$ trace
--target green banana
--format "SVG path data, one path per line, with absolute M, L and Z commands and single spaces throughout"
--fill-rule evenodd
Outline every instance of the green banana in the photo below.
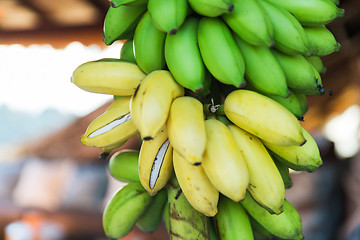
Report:
M 202 17 L 199 22 L 198 31 L 198 43 L 201 55 L 205 65 L 211 74 L 219 81 L 226 84 L 233 85 L 238 88 L 245 86 L 244 71 L 245 73 L 245 63 L 242 54 L 235 41 L 230 29 L 221 18 Z
M 168 202 L 166 202 L 163 209 L 163 218 L 164 224 L 168 234 L 170 235 L 169 226 L 169 211 Z
M 263 140 L 264 145 L 274 153 L 279 156 L 280 156 L 279 160 L 284 159 L 284 164 L 293 169 L 299 171 L 305 171 L 312 172 L 322 165 L 322 160 L 320 154 L 319 149 L 316 142 L 309 132 L 302 127 L 302 131 L 304 136 L 306 140 L 305 144 L 301 146 L 279 146 L 268 142 Z
M 287 189 L 292 187 L 293 184 L 292 181 L 289 170 L 288 166 L 287 166 L 282 162 L 281 162 L 277 159 L 273 157 L 272 157 L 275 164 L 278 169 L 284 183 L 284 187 Z
M 247 193 L 245 199 L 240 203 L 250 215 L 260 224 L 268 231 L 275 236 L 282 239 L 293 240 L 299 240 L 303 239 L 301 218 L 299 214 L 295 208 L 290 202 L 285 199 L 283 209 L 285 210 L 279 215 L 274 214 L 270 214 L 266 209 L 262 207 L 253 199 L 249 193 Z
M 154 196 L 149 205 L 145 211 L 139 218 L 136 223 L 136 226 L 141 230 L 145 232 L 153 232 L 158 229 L 161 223 L 163 216 L 163 211 L 165 206 L 167 202 L 167 193 L 166 189 L 162 189 Z
M 327 70 L 322 61 L 321 57 L 320 56 L 316 56 L 315 55 L 307 57 L 306 58 L 315 68 L 320 74 L 324 74 L 326 71 Z
M 115 95 L 128 96 L 132 95 L 142 79 L 146 76 L 136 64 L 115 59 L 104 59 L 106 60 L 89 61 L 78 66 L 74 71 L 71 77 L 71 82 L 81 89 L 89 92 Z
M 242 0 L 240 1 L 234 1 L 234 10 L 230 13 L 223 14 L 222 17 L 229 27 L 238 35 L 245 41 L 250 44 L 258 46 L 264 46 L 269 47 L 273 45 L 273 28 L 270 20 L 262 5 L 259 2 L 259 0 Z
M 211 17 L 217 17 L 223 15 L 221 14 L 230 13 L 234 10 L 233 0 L 188 0 L 189 3 L 192 9 L 197 13 L 204 16 Z
M 299 93 L 295 93 L 294 91 L 294 95 L 296 96 L 298 103 L 299 101 L 300 108 L 301 108 L 303 113 L 305 113 L 302 115 L 306 115 L 304 114 L 308 111 L 307 96 L 305 94 Z M 302 119 L 301 119 L 299 120 L 304 120 Z
M 344 16 L 344 9 L 338 8 L 333 1 L 325 0 L 300 0 L 302 1 L 294 0 L 265 0 L 285 9 L 297 18 L 302 25 L 307 26 L 317 26 L 324 25 L 329 23 L 335 19 Z
M 271 95 L 286 97 L 290 94 L 286 81 L 285 75 L 281 67 L 269 48 L 261 46 L 254 46 L 249 44 L 242 40 L 239 36 L 235 34 L 234 37 L 239 48 L 243 54 L 245 62 L 245 72 L 246 80 L 255 88 L 259 91 L 266 94 Z
M 146 10 L 146 5 L 128 6 L 122 5 L 116 8 L 110 6 L 107 12 L 104 20 L 103 29 L 103 35 L 104 39 L 103 40 L 106 45 L 110 45 L 117 40 L 121 40 L 132 39 L 136 27 L 141 17 Z
M 339 44 L 330 30 L 325 27 L 327 26 L 321 25 L 323 26 L 313 27 L 304 27 L 305 32 L 309 43 L 309 46 L 315 56 L 325 56 L 331 54 L 331 53 L 339 51 L 340 47 L 340 44 Z
M 141 135 L 144 140 L 151 140 L 157 134 L 167 121 L 171 104 L 175 98 L 184 95 L 184 88 L 177 83 L 168 70 L 156 70 L 147 75 L 141 82 L 131 99 L 130 106 L 130 110 L 132 118 Z
M 210 237 L 209 235 L 209 240 L 220 240 L 219 236 L 216 230 L 215 225 L 213 219 L 215 218 L 209 218 L 209 233 Z
M 174 175 L 173 175 L 167 188 L 168 198 L 168 204 L 167 204 L 169 216 L 169 234 L 171 240 L 190 239 L 205 240 L 209 239 L 209 222 L 207 217 L 193 208 L 186 198 L 182 192 L 176 179 Z
M 272 240 L 274 239 L 273 235 L 260 224 L 252 217 L 249 215 L 248 215 L 250 220 L 251 226 L 253 230 L 254 240 Z
M 302 127 L 296 117 L 288 110 L 280 104 L 270 98 L 256 92 L 248 90 L 240 89 L 232 92 L 225 98 L 224 105 L 224 111 L 229 120 L 239 127 L 256 136 L 278 145 L 287 146 L 295 145 L 296 146 L 302 146 L 306 141 L 303 135 Z
M 260 1 L 269 17 L 273 27 L 273 37 L 275 44 L 275 48 L 285 53 L 290 55 L 294 55 L 301 54 L 306 56 L 311 55 L 311 52 L 308 45 L 308 41 L 304 30 L 302 26 L 297 19 L 286 10 L 271 3 L 265 0 Z
M 161 31 L 172 35 L 176 34 L 178 30 L 185 21 L 187 16 L 191 10 L 187 0 L 148 0 L 148 10 L 150 14 L 153 23 L 156 28 Z
M 221 194 L 219 201 L 218 207 L 219 211 L 214 218 L 214 224 L 220 239 L 223 240 L 254 240 L 253 233 L 248 215 L 240 203 L 234 201 L 222 195 Z
M 201 57 L 198 45 L 197 32 L 199 19 L 195 17 L 188 17 L 184 23 L 179 29 L 176 35 L 167 34 L 165 42 L 165 59 L 168 67 L 175 80 L 182 86 L 191 90 L 194 92 L 198 92 L 202 90 L 204 86 L 205 72 L 205 67 Z
M 306 59 L 303 55 L 289 55 L 282 53 L 279 51 L 273 50 L 272 52 L 282 68 L 285 74 L 288 87 L 295 92 L 310 95 L 323 95 L 325 91 L 322 83 L 320 74 L 316 70 Z
M 105 207 L 102 218 L 103 228 L 105 233 L 108 238 L 115 239 L 121 238 L 125 236 L 132 230 L 135 225 L 137 220 L 144 212 L 151 202 L 152 198 L 146 191 L 139 182 L 133 182 L 127 184 L 118 191 L 114 195 L 109 201 Z
M 134 53 L 133 43 L 133 39 L 127 39 L 123 44 L 121 48 L 120 55 L 120 60 L 127 61 L 125 62 L 130 62 L 136 64 L 136 61 Z
M 155 27 L 151 19 L 149 12 L 147 11 L 142 17 L 139 22 L 136 28 L 134 36 L 134 48 L 136 61 L 141 70 L 147 74 L 151 73 L 152 71 L 164 69 L 165 67 L 165 60 L 164 49 L 166 33 L 159 30 Z
M 123 149 L 125 150 L 120 150 L 116 152 L 110 157 L 108 167 L 110 175 L 116 179 L 122 182 L 140 182 L 138 171 L 138 167 L 139 151 L 137 150 Z
M 123 5 L 129 6 L 134 5 L 138 5 L 147 4 L 148 0 L 111 0 L 110 2 L 112 7 L 116 8 Z

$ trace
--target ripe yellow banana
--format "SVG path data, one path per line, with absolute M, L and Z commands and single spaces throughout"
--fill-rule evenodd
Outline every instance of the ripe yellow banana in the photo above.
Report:
M 253 91 L 240 89 L 232 92 L 225 98 L 224 107 L 224 111 L 229 120 L 239 127 L 260 138 L 268 141 L 274 144 L 286 146 L 289 145 L 295 145 L 300 146 L 304 144 L 306 140 L 305 139 L 302 132 L 302 128 L 296 117 L 288 110 L 280 104 L 270 98 Z
M 140 182 L 138 171 L 138 167 L 139 151 L 137 150 L 124 149 L 116 152 L 110 157 L 108 167 L 110 175 L 116 179 L 122 182 Z
M 202 166 L 206 174 L 212 183 L 219 192 L 233 200 L 238 202 L 244 198 L 249 182 L 249 173 L 244 159 L 234 139 L 226 125 L 216 119 L 207 119 L 205 122 L 207 138 L 206 146 L 203 158 Z
M 129 109 L 130 97 L 119 97 L 111 104 L 103 114 L 99 116 L 90 123 L 84 135 L 80 139 L 83 144 L 88 146 L 92 146 L 102 148 L 113 149 L 120 146 L 129 138 L 134 135 L 138 133 L 138 131 L 133 122 Z
M 197 166 L 191 164 L 184 158 L 178 153 L 174 149 L 173 154 L 173 163 L 176 176 L 182 191 L 189 202 L 193 208 L 205 215 L 212 217 L 216 215 L 218 211 L 217 207 L 219 196 L 219 192 L 213 185 L 205 173 L 201 165 Z
M 167 133 L 166 129 L 162 129 L 152 140 L 147 141 L 143 141 L 140 149 L 139 162 L 139 174 L 140 182 L 150 195 L 154 195 L 164 187 L 168 181 L 172 173 L 173 169 L 173 154 L 172 147 L 169 142 Z
M 98 93 L 114 95 L 128 96 L 132 95 L 142 79 L 146 76 L 136 64 L 128 62 L 122 61 L 116 61 L 109 59 L 105 60 L 91 61 L 82 64 L 75 69 L 73 73 L 70 81 L 83 90 L 95 93 Z
M 189 96 L 182 96 L 184 97 L 179 97 L 174 100 L 171 106 L 169 116 L 167 122 L 167 129 L 170 142 L 175 150 L 192 164 L 199 165 L 202 161 L 202 156 L 205 150 L 206 140 L 205 119 L 204 121 L 203 106 L 199 100 Z
M 255 136 L 234 125 L 229 125 L 228 127 L 238 146 L 245 159 L 249 173 L 249 183 L 248 190 L 254 199 L 271 213 L 276 214 L 280 214 L 282 211 L 283 203 L 285 196 L 285 189 L 283 180 L 273 160 L 260 140 Z
M 176 82 L 169 71 L 163 70 L 157 70 L 152 72 L 143 79 L 139 85 L 131 99 L 130 110 L 134 122 L 140 133 L 143 140 L 151 140 L 165 124 L 168 118 L 171 104 L 175 98 L 184 95 L 184 88 Z

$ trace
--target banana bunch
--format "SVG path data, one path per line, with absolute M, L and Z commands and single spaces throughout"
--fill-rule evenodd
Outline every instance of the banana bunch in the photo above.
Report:
M 83 144 L 101 149 L 103 158 L 109 156 L 109 172 L 112 177 L 127 184 L 112 197 L 103 212 L 103 225 L 106 235 L 112 239 L 124 237 L 136 226 L 145 232 L 154 232 L 163 221 L 171 239 L 255 239 L 260 238 L 303 239 L 301 218 L 294 206 L 286 199 L 285 190 L 293 185 L 288 170 L 313 172 L 323 164 L 316 141 L 301 124 L 308 109 L 307 95 L 322 95 L 329 91 L 324 88 L 321 77 L 326 70 L 321 58 L 339 50 L 340 45 L 325 25 L 344 14 L 336 1 L 321 0 L 112 0 L 105 18 L 103 31 L 104 43 L 109 45 L 116 41 L 123 41 L 119 59 L 101 59 L 84 63 L 75 68 L 70 81 L 83 90 L 99 94 L 107 94 L 113 97 L 113 101 L 105 112 L 92 121 L 80 140 Z M 118 149 L 131 137 L 138 137 L 141 143 L 140 149 Z

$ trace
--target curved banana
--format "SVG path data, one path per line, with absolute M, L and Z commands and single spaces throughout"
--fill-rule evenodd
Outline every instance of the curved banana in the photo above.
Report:
M 136 28 L 134 35 L 134 48 L 136 61 L 141 70 L 148 74 L 153 71 L 160 70 L 165 68 L 165 60 L 164 49 L 166 33 L 159 30 L 155 27 L 151 19 L 149 12 L 147 11 L 140 20 Z
M 261 94 L 248 90 L 239 89 L 232 92 L 225 98 L 224 105 L 224 111 L 229 120 L 239 127 L 252 134 L 260 138 L 268 141 L 274 144 L 286 146 L 293 145 L 299 146 L 303 145 L 306 141 L 303 135 L 302 127 L 295 116 L 288 110 L 280 104 L 273 100 Z
M 262 140 L 265 146 L 273 152 L 280 157 L 285 160 L 285 164 L 291 168 L 298 171 L 305 171 L 312 172 L 322 165 L 322 160 L 320 154 L 319 149 L 316 142 L 312 136 L 302 126 L 302 131 L 304 136 L 306 140 L 305 144 L 301 146 L 279 146 L 269 142 L 265 140 Z
M 253 199 L 249 193 L 247 193 L 245 199 L 240 203 L 250 215 L 260 224 L 273 235 L 282 239 L 295 240 L 299 240 L 303 239 L 301 218 L 298 212 L 294 206 L 289 202 L 285 199 L 283 207 L 284 211 L 278 215 L 274 214 L 270 214 L 266 209 L 262 207 Z
M 233 0 L 188 0 L 189 3 L 192 9 L 199 14 L 204 16 L 211 17 L 217 17 L 223 14 L 227 13 L 231 13 L 234 9 Z
M 316 56 L 315 55 L 307 57 L 306 58 L 315 68 L 320 74 L 324 74 L 326 71 L 327 70 L 322 61 L 321 57 L 320 56 Z
M 290 55 L 294 55 L 301 54 L 307 56 L 311 54 L 305 32 L 302 26 L 296 18 L 284 9 L 269 2 L 265 0 L 261 0 L 260 2 L 263 6 L 266 12 L 269 17 L 273 27 L 273 37 L 275 44 L 275 48 L 285 53 Z
M 284 8 L 297 18 L 302 25 L 307 26 L 317 26 L 324 25 L 329 23 L 335 19 L 344 16 L 344 10 L 337 7 L 334 1 L 324 0 L 300 0 L 302 1 L 294 0 L 265 0 L 273 3 L 280 7 Z
M 205 67 L 201 57 L 199 47 L 198 48 L 197 32 L 199 19 L 195 17 L 188 17 L 181 27 L 179 29 L 176 35 L 167 34 L 165 42 L 165 59 L 168 67 L 174 78 L 180 85 L 193 91 L 194 92 L 198 92 L 202 90 L 204 86 L 203 87 L 205 76 Z
M 240 88 L 246 85 L 244 77 L 245 67 L 243 56 L 235 41 L 230 29 L 221 18 L 202 17 L 199 22 L 198 31 L 198 43 L 202 59 L 209 72 L 219 81 L 226 84 L 233 85 Z
M 253 230 L 254 239 L 258 240 L 274 240 L 274 236 L 259 223 L 250 215 L 248 214 L 250 220 L 251 226 Z
M 223 14 L 222 17 L 229 27 L 238 35 L 245 41 L 250 44 L 258 46 L 264 46 L 269 47 L 273 45 L 273 28 L 270 20 L 262 5 L 259 2 L 259 0 L 243 0 L 239 1 L 234 1 L 234 10 L 230 13 Z
M 214 218 L 214 224 L 220 239 L 223 240 L 249 240 L 254 239 L 253 233 L 248 215 L 240 203 L 234 201 L 228 198 L 221 194 L 219 201 L 218 208 L 219 210 L 217 214 Z
M 302 109 L 303 115 L 306 115 L 304 114 L 308 111 L 307 96 L 305 94 L 299 93 L 295 93 L 294 91 L 294 94 L 296 97 L 301 109 Z
M 245 131 L 234 125 L 227 125 L 238 146 L 246 162 L 249 174 L 249 185 L 247 189 L 255 200 L 262 206 L 267 209 L 270 213 L 279 214 L 282 212 L 283 203 L 285 196 L 285 187 L 281 176 L 273 160 L 260 140 L 255 136 Z
M 112 7 L 116 8 L 123 5 L 128 5 L 126 6 L 134 5 L 138 5 L 145 4 L 149 1 L 147 0 L 111 0 L 110 3 Z
M 340 45 L 335 38 L 332 32 L 323 25 L 322 26 L 314 27 L 304 27 L 305 32 L 309 43 L 309 46 L 315 56 L 325 56 L 331 54 L 331 53 L 339 51 L 340 47 Z
M 123 44 L 120 51 L 120 60 L 127 61 L 125 62 L 130 62 L 136 64 L 136 61 L 134 53 L 133 44 L 133 39 L 127 39 Z
M 135 92 L 131 99 L 130 106 L 130 110 L 134 123 L 138 129 L 144 141 L 145 140 L 151 140 L 157 134 L 167 121 L 171 104 L 175 98 L 184 95 L 184 88 L 177 83 L 168 70 L 156 70 L 147 75 L 141 82 Z
M 282 162 L 281 162 L 277 159 L 272 156 L 274 162 L 280 173 L 284 183 L 284 187 L 287 189 L 292 187 L 293 184 L 292 181 L 290 174 L 289 167 Z
M 132 39 L 134 34 L 135 28 L 144 12 L 146 11 L 146 3 L 141 5 L 137 5 L 131 6 L 122 5 L 118 7 L 114 7 L 110 6 L 107 12 L 104 20 L 103 29 L 103 35 L 104 39 L 103 40 L 106 45 L 110 45 L 117 40 L 121 40 Z
M 120 189 L 109 201 L 105 207 L 102 219 L 103 227 L 105 234 L 108 238 L 115 239 L 121 238 L 127 235 L 132 229 L 135 225 L 137 220 L 144 212 L 151 202 L 152 198 L 146 191 L 139 182 L 133 182 L 129 183 Z
M 238 46 L 242 53 L 245 61 L 245 72 L 246 80 L 259 91 L 266 94 L 285 97 L 289 96 L 289 90 L 286 81 L 285 75 L 281 67 L 269 48 L 261 46 L 254 46 L 249 44 L 242 40 L 239 36 L 235 34 L 234 37 Z
M 199 165 L 202 161 L 202 156 L 205 150 L 206 140 L 205 119 L 204 121 L 203 107 L 202 103 L 194 97 L 186 96 L 175 98 L 171 106 L 169 116 L 166 125 L 170 142 L 174 149 L 191 164 Z
M 190 11 L 190 8 L 187 0 L 149 0 L 147 5 L 152 21 L 154 25 L 158 30 L 172 35 L 176 34 L 178 30 L 184 22 L 186 18 Z
M 172 173 L 173 169 L 173 154 L 172 147 L 169 142 L 167 134 L 166 129 L 162 129 L 152 140 L 147 141 L 143 141 L 140 150 L 139 160 L 138 167 L 140 181 L 143 186 L 148 192 L 152 196 L 156 195 L 167 183 Z
M 184 158 L 178 153 L 174 149 L 173 154 L 173 163 L 176 176 L 182 191 L 189 202 L 193 208 L 205 215 L 212 217 L 216 215 L 218 211 L 217 207 L 219 196 L 219 192 L 213 185 L 205 173 L 201 165 L 197 166 L 191 164 Z
M 136 64 L 128 62 L 116 60 L 106 59 L 107 60 L 90 61 L 79 65 L 74 71 L 71 77 L 71 82 L 81 89 L 89 92 L 114 95 L 129 96 L 133 94 L 140 81 L 145 78 L 145 74 L 141 70 Z
M 120 146 L 129 138 L 134 135 L 138 133 L 138 131 L 133 122 L 129 109 L 130 97 L 121 97 L 114 101 L 106 110 L 103 114 L 99 116 L 90 123 L 85 133 L 81 137 L 81 141 L 84 145 L 102 148 L 115 148 Z
M 138 167 L 139 151 L 137 150 L 124 149 L 116 152 L 110 157 L 108 167 L 109 172 L 111 176 L 120 181 L 129 183 L 130 182 L 140 182 L 138 171 Z
M 201 165 L 203 168 L 206 174 L 212 183 L 219 192 L 236 202 L 240 201 L 245 197 L 245 193 L 249 183 L 249 173 L 244 159 L 234 139 L 226 125 L 216 119 L 207 119 L 205 122 L 207 137 L 206 148 L 203 157 L 203 161 Z

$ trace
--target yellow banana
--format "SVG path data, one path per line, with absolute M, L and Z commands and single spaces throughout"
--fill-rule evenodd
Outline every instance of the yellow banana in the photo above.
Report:
M 280 214 L 282 211 L 283 203 L 285 196 L 285 189 L 283 180 L 273 160 L 260 140 L 255 136 L 234 125 L 229 125 L 228 127 L 246 161 L 249 173 L 249 185 L 248 190 L 254 199 L 271 213 L 276 214 Z
M 203 104 L 198 100 L 189 96 L 182 96 L 184 97 L 179 97 L 174 100 L 171 106 L 167 124 L 167 129 L 170 142 L 175 150 L 192 164 L 199 165 L 202 161 L 202 156 L 205 150 L 206 138 L 206 134 L 203 110 Z
M 83 90 L 95 93 L 109 94 L 114 95 L 128 96 L 132 95 L 142 79 L 146 76 L 136 64 L 128 62 L 122 61 L 116 61 L 109 59 L 105 60 L 91 61 L 82 64 L 75 69 L 73 73 L 70 81 Z
M 177 97 L 184 95 L 184 88 L 176 82 L 169 71 L 165 70 L 157 70 L 152 72 L 143 79 L 139 85 L 131 99 L 130 107 L 130 111 L 137 129 L 138 128 L 143 140 L 151 140 L 164 125 L 167 121 L 172 101 Z
M 300 146 L 304 144 L 306 140 L 303 135 L 301 125 L 295 116 L 288 110 L 280 104 L 268 97 L 253 91 L 240 89 L 232 92 L 226 97 L 224 104 L 224 111 L 229 120 L 239 127 L 260 138 L 268 141 L 274 144 L 286 146 L 287 145 L 295 145 Z
M 207 138 L 206 146 L 203 158 L 202 167 L 212 183 L 219 192 L 233 200 L 238 202 L 244 198 L 249 182 L 249 173 L 244 159 L 234 139 L 226 125 L 216 119 L 207 119 L 205 122 Z
M 184 158 L 178 153 L 174 149 L 173 154 L 173 162 L 175 173 L 182 191 L 189 202 L 193 208 L 207 216 L 215 216 L 218 211 L 217 207 L 219 196 L 219 192 L 213 185 L 205 173 L 201 165 L 197 166 L 191 164 Z
M 150 195 L 154 195 L 164 187 L 168 181 L 172 173 L 173 169 L 173 164 L 172 157 L 173 159 L 172 147 L 169 142 L 167 134 L 166 129 L 162 129 L 152 140 L 147 141 L 143 141 L 140 150 L 138 169 L 139 173 L 140 182 Z
M 130 97 L 120 97 L 115 100 L 106 110 L 103 114 L 99 116 L 90 123 L 85 133 L 80 140 L 84 145 L 102 148 L 113 149 L 120 146 L 129 138 L 134 135 L 138 133 L 138 131 L 133 122 L 130 114 L 129 105 L 130 101 Z

